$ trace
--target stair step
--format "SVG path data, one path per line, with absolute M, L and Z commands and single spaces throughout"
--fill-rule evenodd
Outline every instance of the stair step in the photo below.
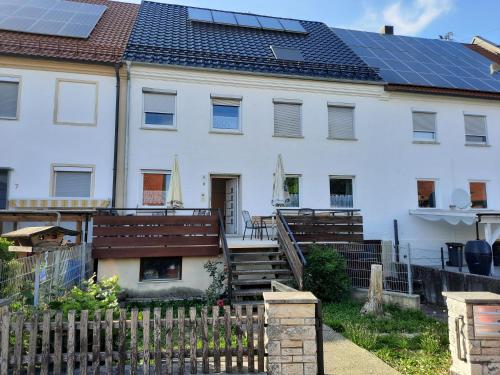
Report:
M 261 269 L 259 270 L 233 270 L 232 273 L 234 275 L 246 275 L 265 274 L 287 274 L 288 276 L 292 272 L 288 269 Z
M 280 252 L 235 252 L 237 253 L 233 252 L 232 251 L 231 256 L 235 257 L 242 256 L 279 256 L 283 254 Z
M 286 261 L 282 260 L 267 260 L 263 261 L 249 260 L 247 261 L 239 260 L 237 261 L 232 261 L 231 264 L 236 266 L 237 265 L 286 265 L 287 263 Z
M 264 288 L 262 289 L 245 289 L 237 290 L 233 291 L 233 295 L 237 297 L 244 297 L 257 296 L 261 296 L 263 292 L 269 292 L 272 290 L 269 288 Z
M 233 280 L 232 283 L 235 286 L 259 285 L 263 285 L 266 284 L 270 285 L 272 281 L 277 281 L 281 283 L 284 283 L 293 281 L 293 279 L 289 278 L 283 278 L 279 279 L 251 279 Z

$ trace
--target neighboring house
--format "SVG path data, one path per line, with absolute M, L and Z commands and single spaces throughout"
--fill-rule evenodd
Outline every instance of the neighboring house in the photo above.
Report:
M 360 209 L 363 216 L 366 239 L 394 239 L 394 220 L 398 220 L 400 241 L 436 251 L 448 241 L 464 242 L 475 237 L 474 226 L 426 221 L 430 214 L 443 213 L 449 222 L 453 222 L 452 195 L 459 188 L 471 193 L 473 210 L 461 211 L 468 215 L 473 211 L 500 208 L 498 163 L 500 159 L 500 146 L 494 143 L 500 136 L 497 124 L 500 119 L 500 77 L 489 73 L 489 61 L 460 43 L 380 34 L 331 29 L 319 22 L 289 20 L 143 1 L 125 56 L 130 74 L 126 166 L 126 207 L 165 207 L 171 166 L 175 155 L 179 158 L 185 207 L 207 207 L 224 209 L 227 234 L 240 235 L 243 229 L 241 210 L 249 210 L 252 215 L 270 214 L 273 176 L 278 154 L 283 156 L 291 207 Z
M 0 25 L 0 138 L 2 142 L 0 149 L 0 209 L 60 208 L 73 209 L 109 206 L 114 198 L 113 187 L 114 177 L 115 133 L 119 125 L 124 128 L 126 77 L 122 64 L 122 56 L 138 10 L 138 5 L 102 0 L 75 1 L 48 1 L 30 6 L 27 1 L 2 5 L 2 15 L 9 16 Z M 120 108 L 116 100 L 122 79 L 120 95 Z

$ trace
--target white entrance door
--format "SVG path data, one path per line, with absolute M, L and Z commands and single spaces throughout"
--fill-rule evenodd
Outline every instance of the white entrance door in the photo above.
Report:
M 225 211 L 225 218 L 226 234 L 237 234 L 238 230 L 237 222 L 238 214 L 238 178 L 231 178 L 226 181 L 226 188 Z

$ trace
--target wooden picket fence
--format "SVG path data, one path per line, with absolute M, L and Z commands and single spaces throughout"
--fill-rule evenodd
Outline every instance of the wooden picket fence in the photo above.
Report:
M 129 313 L 125 309 L 115 310 L 97 311 L 90 318 L 88 311 L 70 311 L 65 317 L 61 311 L 46 311 L 42 313 L 26 315 L 22 312 L 11 312 L 5 307 L 1 312 L 0 365 L 0 375 L 15 374 L 72 374 L 76 371 L 80 374 L 115 374 L 161 374 L 208 373 L 232 372 L 245 373 L 264 372 L 265 362 L 264 331 L 264 306 L 245 305 L 245 314 L 241 306 L 235 306 L 233 315 L 230 307 L 213 307 L 210 312 L 205 306 L 198 315 L 195 306 L 189 309 L 179 308 L 175 317 L 172 307 L 163 312 L 160 308 L 140 310 L 132 309 Z

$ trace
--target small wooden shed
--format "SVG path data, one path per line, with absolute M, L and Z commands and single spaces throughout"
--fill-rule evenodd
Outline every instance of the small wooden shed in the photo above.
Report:
M 65 235 L 75 236 L 79 234 L 79 232 L 58 226 L 36 226 L 32 227 L 27 227 L 3 234 L 2 237 L 12 241 L 16 244 L 9 247 L 9 251 L 25 253 L 33 253 L 37 251 L 40 251 L 49 247 L 57 247 L 62 245 Z

